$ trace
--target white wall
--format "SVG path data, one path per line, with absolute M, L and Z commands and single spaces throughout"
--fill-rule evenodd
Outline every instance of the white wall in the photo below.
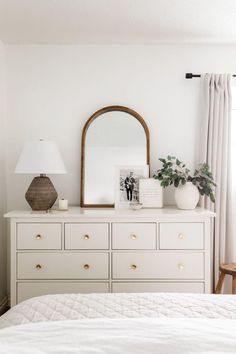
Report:
M 6 210 L 6 192 L 5 169 L 5 115 L 6 111 L 5 100 L 5 50 L 4 46 L 0 41 L 0 312 L 3 298 L 6 294 L 6 225 L 3 215 Z
M 151 135 L 151 168 L 152 172 L 158 165 L 158 158 L 172 153 L 193 167 L 195 162 L 198 140 L 199 79 L 185 80 L 184 76 L 185 72 L 236 72 L 236 46 L 181 45 L 133 46 L 7 46 L 7 105 L 8 109 L 7 122 L 7 170 L 8 192 L 7 205 L 8 209 L 25 207 L 24 194 L 32 177 L 13 174 L 18 155 L 25 141 L 42 137 L 53 139 L 58 142 L 68 170 L 68 175 L 54 176 L 53 180 L 60 196 L 67 197 L 72 204 L 79 204 L 80 156 L 80 147 L 81 131 L 85 122 L 94 111 L 104 106 L 114 104 L 125 105 L 134 109 L 142 115 L 148 124 Z M 164 196 L 167 203 L 173 202 L 172 191 Z

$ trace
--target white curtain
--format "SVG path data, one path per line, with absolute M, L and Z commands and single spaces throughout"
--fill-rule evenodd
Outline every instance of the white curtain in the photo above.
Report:
M 205 74 L 201 79 L 202 105 L 202 121 L 199 162 L 207 162 L 209 165 L 217 185 L 215 191 L 216 201 L 214 205 L 208 198 L 203 198 L 203 204 L 206 208 L 216 212 L 217 215 L 214 221 L 213 234 L 213 273 L 214 278 L 213 283 L 214 288 L 218 280 L 220 263 L 229 261 L 233 261 L 233 235 L 236 235 L 232 222 L 236 222 L 236 212 L 234 216 L 232 206 L 234 200 L 232 192 L 232 183 L 231 156 L 232 152 L 231 145 L 231 111 L 232 107 L 231 88 L 231 74 Z

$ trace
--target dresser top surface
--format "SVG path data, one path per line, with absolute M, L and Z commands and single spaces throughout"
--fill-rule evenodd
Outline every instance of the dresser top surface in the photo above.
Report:
M 70 218 L 103 217 L 108 217 L 112 218 L 121 217 L 135 217 L 145 218 L 150 217 L 173 216 L 196 217 L 214 217 L 215 213 L 205 209 L 201 208 L 197 208 L 193 210 L 180 210 L 175 207 L 169 206 L 164 208 L 156 209 L 145 209 L 137 210 L 127 209 L 123 209 L 91 208 L 70 207 L 68 211 L 64 211 L 52 210 L 48 212 L 44 211 L 20 210 L 11 211 L 6 213 L 3 217 L 10 218 L 55 218 Z

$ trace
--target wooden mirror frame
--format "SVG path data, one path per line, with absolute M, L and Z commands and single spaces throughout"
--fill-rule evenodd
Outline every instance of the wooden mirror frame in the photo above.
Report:
M 113 111 L 118 111 L 125 112 L 131 115 L 139 121 L 143 127 L 146 135 L 146 154 L 147 164 L 150 165 L 150 136 L 148 127 L 146 123 L 142 117 L 134 110 L 124 106 L 114 105 L 116 106 L 108 106 L 98 110 L 88 119 L 84 126 L 82 131 L 81 148 L 81 166 L 80 201 L 80 206 L 87 208 L 113 208 L 115 204 L 84 204 L 84 193 L 85 171 L 85 147 L 86 135 L 89 127 L 96 118 L 105 113 Z

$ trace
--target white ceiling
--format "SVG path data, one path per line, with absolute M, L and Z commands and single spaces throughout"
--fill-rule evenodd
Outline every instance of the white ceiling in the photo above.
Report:
M 153 43 L 236 43 L 236 0 L 0 0 L 0 40 L 9 44 L 74 44 L 85 43 L 98 44 Z

